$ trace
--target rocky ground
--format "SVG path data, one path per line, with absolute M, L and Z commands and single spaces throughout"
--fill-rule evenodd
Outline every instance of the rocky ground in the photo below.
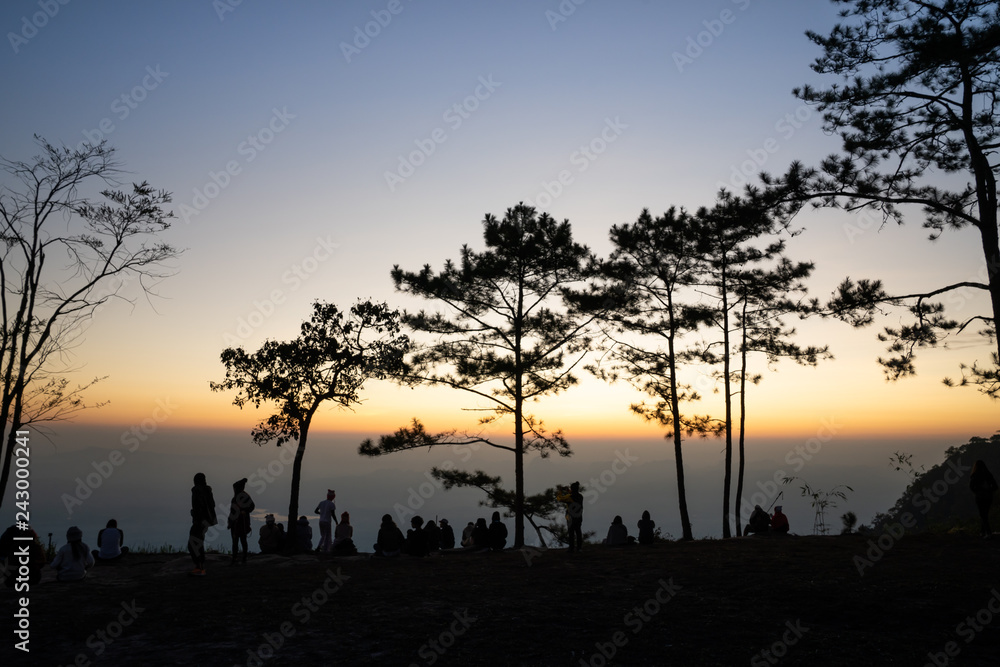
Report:
M 986 541 L 966 535 L 883 537 L 881 545 L 862 536 L 761 538 L 666 543 L 621 549 L 593 547 L 575 555 L 561 550 L 475 554 L 448 552 L 423 559 L 397 559 L 252 556 L 246 566 L 229 567 L 226 555 L 210 556 L 207 577 L 190 577 L 187 555 L 131 555 L 118 565 L 97 567 L 85 582 L 57 584 L 51 571 L 30 593 L 30 656 L 14 650 L 14 633 L 6 630 L 0 654 L 4 665 L 555 665 L 995 665 L 1000 662 L 1000 540 Z M 12 592 L 0 588 L 0 608 L 8 628 L 19 605 Z

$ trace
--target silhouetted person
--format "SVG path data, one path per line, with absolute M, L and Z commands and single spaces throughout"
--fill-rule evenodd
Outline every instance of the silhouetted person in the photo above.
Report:
M 284 531 L 281 525 L 275 522 L 275 518 L 273 514 L 267 514 L 265 517 L 265 523 L 259 530 L 258 546 L 262 554 L 278 553 L 280 551 L 284 536 Z
M 82 542 L 82 531 L 74 525 L 67 530 L 67 543 L 57 553 L 51 565 L 57 572 L 57 580 L 61 582 L 69 582 L 82 580 L 87 576 L 87 569 L 96 563 L 87 545 Z
M 385 514 L 382 518 L 381 524 L 377 536 L 377 540 L 374 546 L 375 556 L 388 557 L 398 556 L 402 551 L 405 539 L 401 531 L 392 519 L 391 515 Z
M 343 512 L 335 530 L 332 546 L 332 550 L 335 554 L 342 555 L 352 555 L 357 553 L 357 549 L 353 541 L 353 527 L 350 523 L 350 516 L 348 512 Z
M 624 546 L 628 544 L 629 540 L 628 532 L 621 516 L 616 514 L 609 528 L 607 536 L 604 542 L 606 546 Z
M 441 533 L 440 529 L 434 520 L 428 520 L 423 529 L 426 535 L 427 545 L 428 552 L 434 552 L 440 550 L 440 539 Z
M 983 460 L 977 460 L 974 464 L 970 476 L 970 488 L 974 495 L 981 522 L 981 537 L 990 538 L 992 534 L 989 518 L 990 510 L 992 506 L 994 494 L 999 486 Z
M 205 556 L 204 541 L 208 528 L 218 523 L 214 498 L 211 487 L 207 485 L 205 474 L 197 473 L 194 477 L 194 485 L 192 489 L 192 507 L 191 511 L 192 525 L 189 534 L 188 549 L 195 567 L 190 574 L 197 576 L 205 576 Z
M 748 524 L 744 528 L 743 536 L 751 534 L 764 534 L 768 532 L 771 524 L 771 519 L 767 512 L 758 504 L 755 507 L 749 518 Z
M 128 553 L 129 549 L 123 546 L 124 537 L 123 531 L 118 528 L 116 519 L 110 519 L 107 523 L 105 528 L 100 530 L 98 534 L 97 541 L 98 549 L 92 552 L 97 563 L 113 561 Z
M 655 523 L 651 518 L 649 510 L 644 510 L 641 518 L 638 522 L 637 526 L 639 530 L 638 535 L 638 540 L 639 544 L 650 545 L 654 543 L 655 527 Z
M 439 528 L 440 534 L 440 548 L 443 550 L 453 549 L 455 546 L 455 536 L 454 531 L 447 519 L 441 519 Z
M 789 523 L 786 515 L 782 511 L 782 506 L 776 506 L 774 513 L 770 521 L 770 531 L 777 534 L 787 534 L 789 531 Z
M 15 589 L 22 584 L 26 583 L 30 586 L 38 583 L 41 579 L 42 568 L 46 563 L 46 556 L 45 549 L 35 531 L 29 527 L 19 528 L 15 525 L 11 525 L 0 537 L 0 575 L 5 579 L 5 585 L 9 588 Z M 23 548 L 28 545 L 28 574 L 26 578 L 21 572 Z M 22 538 L 15 541 L 15 537 Z
M 485 518 L 478 518 L 472 531 L 471 538 L 471 544 L 470 549 L 477 551 L 484 551 L 489 549 L 489 530 Z
M 329 552 L 333 544 L 332 524 L 337 522 L 335 499 L 336 495 L 335 491 L 328 489 L 326 499 L 320 502 L 314 511 L 319 514 L 320 540 L 317 549 L 321 552 Z
M 420 557 L 425 557 L 428 553 L 427 536 L 423 528 L 424 520 L 418 515 L 411 518 L 411 528 L 407 532 L 404 549 L 405 553 L 411 556 Z
M 295 542 L 297 551 L 307 553 L 312 551 L 312 530 L 307 517 L 303 515 L 299 517 L 298 521 L 295 527 Z
M 569 519 L 568 530 L 568 549 L 569 553 L 582 551 L 583 537 L 582 531 L 583 511 L 583 497 L 580 491 L 580 484 L 577 480 L 570 485 L 570 500 L 567 513 Z
M 237 565 L 238 547 L 242 546 L 242 564 L 246 563 L 248 552 L 248 545 L 247 536 L 252 532 L 250 514 L 255 508 L 255 504 L 245 489 L 247 478 L 242 478 L 233 484 L 234 495 L 231 501 L 229 516 L 227 522 L 227 526 L 231 533 L 232 541 L 232 556 L 231 565 Z
M 501 551 L 505 548 L 508 535 L 508 530 L 505 524 L 501 520 L 499 511 L 494 511 L 491 518 L 491 523 L 488 530 L 488 536 L 489 548 L 493 551 Z
M 467 548 L 473 546 L 472 536 L 475 528 L 475 525 L 471 520 L 463 530 L 462 537 L 461 546 Z

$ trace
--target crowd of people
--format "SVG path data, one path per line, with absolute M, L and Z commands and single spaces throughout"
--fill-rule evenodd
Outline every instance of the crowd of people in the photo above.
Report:
M 438 551 L 459 549 L 470 552 L 502 551 L 507 547 L 508 531 L 498 511 L 494 511 L 488 525 L 484 517 L 467 523 L 456 546 L 455 532 L 447 519 L 425 521 L 421 516 L 413 516 L 405 536 L 390 514 L 383 515 L 373 550 L 375 557 L 389 558 L 405 555 L 421 558 Z M 83 531 L 73 525 L 66 532 L 66 544 L 59 548 L 50 564 L 60 582 L 81 581 L 95 564 L 114 563 L 129 553 L 122 530 L 113 518 L 97 534 L 97 549 L 91 550 L 83 540 Z M 0 554 L 6 586 L 13 588 L 17 582 L 38 583 L 46 562 L 46 551 L 35 531 L 26 526 L 10 526 L 0 537 Z M 191 527 L 189 531 L 188 550 L 193 563 L 192 575 L 205 576 L 205 538 L 210 528 L 218 524 L 214 494 L 203 473 L 196 473 L 191 491 Z M 330 489 L 316 507 L 320 536 L 315 552 L 324 555 L 353 555 L 358 553 L 348 511 L 337 515 L 334 489 Z M 261 554 L 313 552 L 313 533 L 307 516 L 301 516 L 287 529 L 272 514 L 266 514 L 264 525 L 259 529 L 258 546 Z M 246 490 L 247 478 L 234 481 L 227 524 L 232 540 L 231 565 L 245 564 L 249 553 L 248 538 L 252 533 L 250 517 L 256 506 Z M 988 516 L 999 485 L 982 460 L 974 464 L 970 476 L 970 484 L 980 519 L 982 538 L 993 535 Z M 578 481 L 566 487 L 557 487 L 557 499 L 565 505 L 568 551 L 572 553 L 583 549 L 583 498 Z M 638 537 L 630 536 L 622 516 L 615 516 L 602 543 L 609 547 L 653 544 L 657 538 L 656 525 L 647 509 L 637 523 Z M 742 535 L 789 534 L 789 522 L 780 505 L 771 513 L 756 504 Z

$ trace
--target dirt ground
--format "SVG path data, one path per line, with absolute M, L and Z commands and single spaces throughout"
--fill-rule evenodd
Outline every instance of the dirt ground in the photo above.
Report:
M 575 555 L 559 550 L 476 554 L 448 552 L 423 559 L 398 559 L 252 556 L 246 566 L 229 567 L 226 555 L 210 556 L 207 577 L 190 577 L 187 555 L 130 555 L 118 565 L 97 567 L 83 583 L 57 584 L 51 571 L 30 592 L 30 655 L 15 650 L 10 624 L 19 604 L 11 591 L 0 588 L 0 606 L 7 628 L 0 653 L 2 665 L 554 665 L 948 665 L 1000 665 L 1000 540 L 986 541 L 966 535 L 883 537 L 881 545 L 857 535 L 830 537 L 745 538 L 668 543 L 618 549 L 593 547 Z

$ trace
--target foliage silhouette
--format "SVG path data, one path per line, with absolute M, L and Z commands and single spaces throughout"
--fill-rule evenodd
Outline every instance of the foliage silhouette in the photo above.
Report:
M 824 130 L 842 138 L 842 154 L 828 156 L 816 170 L 795 162 L 780 180 L 763 174 L 764 183 L 790 200 L 807 201 L 852 211 L 867 209 L 881 213 L 883 221 L 903 222 L 902 206 L 919 205 L 932 241 L 947 231 L 977 229 L 985 262 L 985 279 L 963 279 L 920 293 L 890 294 L 878 279 L 844 280 L 827 306 L 827 313 L 859 327 L 871 323 L 884 306 L 906 306 L 914 321 L 885 329 L 878 338 L 888 344 L 888 356 L 878 359 L 889 381 L 914 375 L 917 349 L 934 347 L 978 322 L 984 326 L 980 333 L 993 343 L 990 363 L 962 364 L 960 385 L 973 385 L 991 398 L 1000 394 L 1000 340 L 996 335 L 996 319 L 1000 314 L 1000 246 L 998 242 L 997 151 L 1000 146 L 1000 118 L 996 115 L 1000 82 L 1000 17 L 995 2 L 976 0 L 921 2 L 894 0 L 836 0 L 846 21 L 824 36 L 810 31 L 807 36 L 824 50 L 812 69 L 842 79 L 825 90 L 807 86 L 794 90 L 795 95 L 823 112 Z M 966 289 L 980 291 L 990 298 L 989 310 L 956 320 L 948 318 L 936 297 Z M 963 188 L 949 190 L 928 180 L 942 174 L 960 174 L 969 178 Z
M 484 252 L 463 245 L 459 263 L 448 260 L 439 273 L 426 266 L 415 272 L 404 271 L 397 264 L 391 274 L 398 291 L 435 302 L 443 311 L 406 313 L 403 318 L 409 329 L 434 337 L 412 354 L 404 382 L 454 387 L 486 402 L 486 406 L 475 409 L 493 413 L 478 420 L 482 427 L 507 417 L 513 417 L 514 443 L 509 446 L 480 435 L 450 431 L 436 435 L 428 434 L 417 420 L 390 436 L 383 436 L 377 445 L 366 440 L 358 451 L 363 455 L 376 456 L 418 447 L 477 441 L 513 453 L 515 468 L 514 508 L 514 547 L 524 545 L 524 454 L 570 456 L 571 450 L 561 431 L 548 432 L 541 421 L 524 412 L 526 403 L 566 390 L 577 382 L 572 370 L 581 362 L 591 341 L 588 327 L 594 315 L 582 316 L 561 310 L 563 293 L 586 277 L 591 251 L 574 241 L 569 221 L 559 223 L 546 214 L 537 214 L 534 208 L 521 204 L 507 210 L 502 220 L 488 214 L 483 222 Z
M 366 381 L 384 379 L 403 372 L 403 358 L 409 347 L 409 338 L 400 332 L 400 315 L 383 303 L 359 300 L 345 313 L 332 304 L 316 302 L 310 319 L 302 323 L 299 337 L 287 342 L 265 341 L 255 353 L 248 353 L 241 347 L 225 349 L 220 355 L 227 372 L 223 381 L 209 383 L 213 391 L 237 391 L 233 403 L 241 408 L 248 403 L 256 408 L 266 403 L 276 403 L 278 410 L 257 424 L 251 431 L 253 441 L 260 446 L 273 440 L 279 446 L 291 441 L 298 443 L 293 464 L 288 517 L 297 517 L 301 468 L 310 426 L 318 409 L 326 402 L 348 409 L 361 402 L 360 393 Z

